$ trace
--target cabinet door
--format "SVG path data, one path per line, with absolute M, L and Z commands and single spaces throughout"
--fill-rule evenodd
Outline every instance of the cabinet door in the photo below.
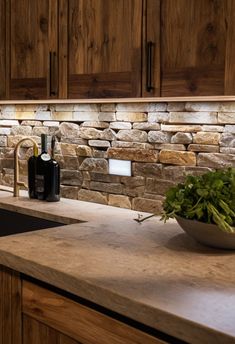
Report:
M 235 78 L 234 55 L 235 47 L 235 28 L 234 30 L 235 5 L 233 0 L 161 0 L 161 95 L 164 96 L 211 96 L 229 94 L 235 94 L 234 80 Z
M 9 46 L 8 46 L 10 58 L 9 65 L 9 82 L 8 97 L 11 99 L 43 99 L 56 97 L 57 93 L 57 78 L 58 72 L 57 49 L 57 14 L 58 0 L 10 0 L 8 9 L 10 13 L 8 26 Z
M 22 344 L 79 344 L 79 342 L 72 339 L 67 336 L 66 336 L 44 324 L 28 316 L 23 315 L 23 340 Z
M 141 95 L 141 42 L 142 20 L 142 0 L 68 0 L 68 7 L 68 98 L 97 98 L 120 97 L 135 97 Z
M 0 99 L 5 99 L 6 95 L 6 14 L 5 16 L 6 10 L 6 0 L 0 0 L 0 43 L 1 41 L 0 48 Z

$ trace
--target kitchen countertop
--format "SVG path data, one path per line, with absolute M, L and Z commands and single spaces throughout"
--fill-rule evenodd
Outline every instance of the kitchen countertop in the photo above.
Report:
M 173 219 L 164 225 L 156 216 L 140 224 L 134 221 L 139 212 L 91 203 L 65 199 L 55 203 L 42 202 L 24 197 L 15 198 L 8 193 L 0 190 L 0 207 L 69 224 L 64 227 L 58 227 L 0 238 L 0 264 L 4 265 L 72 293 L 173 336 L 191 343 L 213 343 L 230 344 L 235 342 L 235 252 L 207 248 L 198 244 L 184 233 Z

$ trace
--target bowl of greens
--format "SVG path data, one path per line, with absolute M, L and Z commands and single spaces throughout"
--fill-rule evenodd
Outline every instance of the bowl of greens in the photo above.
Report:
M 199 242 L 206 245 L 219 248 L 230 249 L 235 249 L 235 168 L 223 169 L 225 170 L 211 171 L 200 176 L 187 176 L 184 183 L 180 184 L 169 189 L 166 194 L 166 198 L 163 205 L 164 210 L 162 218 L 165 222 L 170 218 L 175 218 L 183 230 Z

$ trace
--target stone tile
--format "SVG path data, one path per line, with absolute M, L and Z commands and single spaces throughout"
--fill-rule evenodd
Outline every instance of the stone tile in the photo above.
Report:
M 62 136 L 70 137 L 74 136 L 78 136 L 79 130 L 79 125 L 74 123 L 70 123 L 64 122 L 60 124 L 59 129 Z
M 101 135 L 101 130 L 99 130 L 92 128 L 80 128 L 79 135 L 81 138 L 90 140 L 93 139 L 99 139 Z
M 35 118 L 36 113 L 33 111 L 30 112 L 30 111 L 25 112 L 21 111 L 17 111 L 16 110 L 14 119 L 23 120 L 34 120 Z
M 210 145 L 218 145 L 220 140 L 220 133 L 212 132 L 199 132 L 195 134 L 193 134 L 193 143 L 199 144 Z
M 89 146 L 83 145 L 78 145 L 76 148 L 76 152 L 77 156 L 86 157 L 92 157 L 92 150 Z
M 107 103 L 105 104 L 101 104 L 101 108 L 99 109 L 103 112 L 107 112 L 105 111 L 110 112 L 115 112 L 116 110 L 116 105 L 111 103 Z
M 176 134 L 171 137 L 171 143 L 175 143 L 177 144 L 179 143 L 184 144 L 188 144 L 192 142 L 192 134 L 190 133 L 181 132 L 177 132 Z
M 190 151 L 199 152 L 215 152 L 213 153 L 219 152 L 219 146 L 215 145 L 199 144 L 191 144 L 188 146 L 188 150 Z
M 77 200 L 78 199 L 78 195 L 79 187 L 73 186 L 67 186 L 61 185 L 61 197 L 67 198 L 69 199 L 73 199 Z
M 121 183 L 130 188 L 135 188 L 139 186 L 144 186 L 145 184 L 145 177 L 141 176 L 121 176 L 120 180 L 121 182 Z
M 109 122 L 116 121 L 116 116 L 115 112 L 100 112 L 98 116 L 100 122 L 101 121 L 107 121 Z
M 81 122 L 86 121 L 100 121 L 99 117 L 99 113 L 97 112 L 86 112 L 80 111 L 76 111 L 74 112 L 73 113 L 73 120 Z
M 21 125 L 24 126 L 41 126 L 43 125 L 41 121 L 36 121 L 32 120 L 31 122 L 31 120 L 27 121 L 29 120 L 25 120 L 21 122 Z
M 94 147 L 101 147 L 106 148 L 110 147 L 110 143 L 109 141 L 101 140 L 89 140 L 88 142 L 89 146 Z
M 113 130 L 109 128 L 108 129 L 104 129 L 104 130 L 100 132 L 100 137 L 98 137 L 102 140 L 107 140 L 109 141 L 116 140 L 116 136 L 117 136 L 114 130 Z
M 121 177 L 117 175 L 104 174 L 102 173 L 90 172 L 90 179 L 94 181 L 104 182 L 109 183 L 120 183 L 120 179 Z
M 107 195 L 107 194 L 95 191 L 90 190 L 80 189 L 78 192 L 78 199 L 84 201 L 85 201 L 102 204 L 108 204 Z
M 123 186 L 121 184 L 117 183 L 108 183 L 92 181 L 90 183 L 90 187 L 92 190 L 99 191 L 116 194 L 122 194 L 123 188 Z
M 142 122 L 138 123 L 133 123 L 133 129 L 146 130 L 160 130 L 160 124 L 158 123 L 149 123 Z
M 117 121 L 134 122 L 143 122 L 147 120 L 147 114 L 142 112 L 116 112 L 116 119 Z
M 76 144 L 62 143 L 60 143 L 60 147 L 62 154 L 62 155 L 77 156 L 76 148 L 77 148 Z
M 108 199 L 108 205 L 118 207 L 129 209 L 131 209 L 131 201 L 129 197 L 122 195 L 109 194 Z
M 54 110 L 57 112 L 70 112 L 74 111 L 74 104 L 57 104 L 54 106 Z
M 9 134 L 14 135 L 19 135 L 28 136 L 32 135 L 32 127 L 30 126 L 13 126 L 11 129 L 11 133 Z
M 202 131 L 209 132 L 223 132 L 224 130 L 224 126 L 220 125 L 222 126 L 216 125 L 203 125 L 202 127 Z
M 185 166 L 171 166 L 163 165 L 162 174 L 162 179 L 169 180 L 169 181 L 173 181 L 176 183 L 184 182 L 185 178 Z
M 167 125 L 161 124 L 161 130 L 167 132 L 197 132 L 202 130 L 202 126 L 198 125 Z
M 193 124 L 205 124 L 203 123 L 212 124 L 216 124 L 218 123 L 217 114 L 216 112 L 170 112 L 169 117 L 169 123 L 174 123 Z
M 79 166 L 77 157 L 64 155 L 63 157 L 64 163 L 64 167 L 65 165 L 66 170 L 78 170 L 78 166 Z
M 149 131 L 148 136 L 148 141 L 151 143 L 169 143 L 171 140 L 171 134 L 166 132 L 158 131 Z
M 137 197 L 132 200 L 132 208 L 133 210 L 147 212 L 152 213 L 158 215 L 162 213 L 162 201 L 158 200 L 148 199 L 140 197 Z
M 110 128 L 113 129 L 117 130 L 126 129 L 130 129 L 132 128 L 132 124 L 129 122 L 112 122 L 114 123 L 110 123 Z
M 231 133 L 227 132 L 222 134 L 221 133 L 220 142 L 220 146 L 223 147 L 235 147 L 235 135 Z
M 11 131 L 11 128 L 1 127 L 0 128 L 0 135 L 10 135 Z
M 147 149 L 154 149 L 154 146 L 151 144 L 147 143 L 133 142 L 117 141 L 114 141 L 111 143 L 112 147 L 119 148 L 130 148 Z
M 108 151 L 108 158 L 136 161 L 143 162 L 157 162 L 158 160 L 158 154 L 157 152 L 153 150 L 128 148 L 109 148 Z
M 151 193 L 155 193 L 159 195 L 165 195 L 169 188 L 175 185 L 175 183 L 176 182 L 167 180 L 156 178 L 147 178 L 146 181 L 146 187 L 145 191 Z
M 52 127 L 59 127 L 60 123 L 59 121 L 44 121 L 43 124 L 43 126 Z
M 54 119 L 52 115 L 51 111 L 37 111 L 32 119 L 45 121 L 46 120 L 50 120 Z M 23 118 L 26 119 L 30 119 L 28 118 Z
M 158 177 L 160 178 L 162 174 L 162 164 L 154 163 L 139 163 L 135 162 L 133 163 L 132 164 L 132 171 L 134 176 L 153 177 Z
M 227 154 L 235 154 L 235 147 L 224 147 L 220 148 L 220 153 Z
M 210 167 L 214 168 L 219 169 L 230 167 L 235 167 L 235 155 L 233 154 L 210 153 L 209 153 L 199 153 L 198 156 L 197 161 L 197 165 L 200 166 Z
M 154 122 L 161 123 L 168 123 L 169 121 L 169 113 L 167 112 L 149 112 L 148 115 L 148 122 L 151 123 L 156 123 Z
M 5 136 L 0 135 L 0 147 L 6 147 L 7 145 L 7 137 Z
M 218 123 L 229 124 L 235 124 L 235 112 L 229 112 L 231 113 L 225 112 L 219 112 L 218 115 Z M 235 108 L 234 109 L 235 111 Z
M 184 111 L 185 109 L 185 102 L 169 102 L 167 106 L 167 111 L 171 112 L 172 111 Z
M 235 125 L 225 125 L 224 132 L 227 132 L 235 134 Z
M 33 127 L 33 129 L 32 134 L 36 136 L 41 136 L 41 134 L 45 134 L 48 135 L 49 133 L 49 128 L 47 127 L 42 127 L 44 126 L 40 127 L 35 127 L 37 126 Z
M 86 122 L 81 123 L 81 127 L 88 127 L 100 129 L 104 129 L 109 128 L 109 123 L 105 122 L 97 121 L 93 122 L 90 121 Z
M 117 111 L 128 112 L 142 112 L 165 111 L 167 107 L 167 104 L 165 103 L 119 103 L 116 105 L 116 109 Z
M 133 187 L 125 186 L 123 190 L 123 194 L 130 197 L 142 197 L 145 191 L 145 186 L 138 186 L 134 188 Z
M 79 171 L 67 170 L 61 169 L 61 184 L 65 185 L 74 186 L 81 186 L 83 181 L 83 177 L 81 172 Z
M 52 112 L 51 117 L 52 118 L 40 118 L 38 119 L 48 120 L 50 119 L 56 121 L 72 121 L 74 120 L 73 116 L 73 112 L 71 111 L 59 111 L 55 112 Z
M 8 127 L 13 126 L 17 126 L 19 125 L 19 121 L 17 120 L 0 120 L 0 125 L 1 127 L 4 126 Z
M 140 142 L 147 142 L 148 136 L 146 132 L 144 131 L 139 130 L 135 129 L 130 129 L 132 130 L 120 130 L 117 135 L 117 139 L 122 141 L 126 141 L 135 142 L 135 141 Z
M 186 110 L 189 111 L 212 111 L 231 112 L 235 112 L 235 102 L 187 102 L 186 105 Z
M 185 145 L 181 144 L 164 143 L 159 143 L 154 145 L 154 148 L 158 150 L 172 150 L 185 151 L 186 149 Z
M 104 173 L 108 173 L 108 161 L 102 158 L 85 158 L 83 162 L 81 164 L 79 168 L 81 170 L 89 171 L 94 172 Z
M 8 147 L 15 147 L 18 142 L 22 139 L 26 137 L 22 135 L 17 135 L 13 136 L 9 135 L 7 138 L 8 142 Z M 32 142 L 28 140 L 29 141 L 26 141 L 22 143 L 22 147 L 30 147 L 32 146 Z M 41 141 L 41 138 L 36 136 L 31 136 L 31 138 L 35 140 L 39 145 Z
M 188 166 L 192 166 L 196 165 L 196 157 L 195 153 L 191 152 L 175 151 L 166 150 L 162 150 L 159 154 L 159 159 L 161 163 L 168 164 L 177 165 Z
M 100 104 L 87 104 L 83 103 L 85 104 L 75 104 L 74 107 L 74 111 L 83 112 L 99 112 L 100 110 Z

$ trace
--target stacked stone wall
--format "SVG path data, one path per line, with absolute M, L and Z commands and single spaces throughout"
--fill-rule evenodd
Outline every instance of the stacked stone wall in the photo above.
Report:
M 58 139 L 55 156 L 61 167 L 61 194 L 65 197 L 132 209 L 160 213 L 165 193 L 169 187 L 184 180 L 185 176 L 189 174 L 201 174 L 213 169 L 219 169 L 235 165 L 235 102 L 190 102 L 182 103 L 129 103 L 107 104 L 69 104 L 47 105 L 0 105 L 0 184 L 13 186 L 13 171 L 14 167 L 13 154 L 16 143 L 25 136 L 34 138 L 39 144 L 41 132 L 50 135 L 55 134 Z M 109 158 L 131 161 L 132 173 L 131 177 L 112 175 L 108 173 Z M 20 151 L 20 172 L 23 180 L 27 180 L 27 159 L 32 153 L 30 142 L 26 143 Z

